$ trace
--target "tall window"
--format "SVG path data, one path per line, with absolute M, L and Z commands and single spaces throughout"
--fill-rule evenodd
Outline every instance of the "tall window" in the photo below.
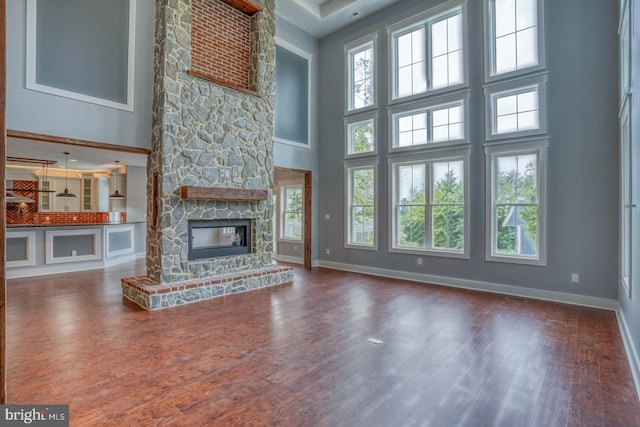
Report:
M 393 231 L 391 251 L 408 253 L 415 252 L 424 252 L 430 254 L 466 257 L 467 224 L 466 167 L 466 157 L 457 156 L 452 158 L 392 162 L 393 180 Z
M 375 205 L 376 197 L 376 176 L 375 165 L 369 164 L 346 167 L 348 187 L 347 196 L 347 227 L 346 246 L 365 247 L 373 249 L 377 248 L 376 235 L 376 209 Z
M 545 200 L 546 140 L 523 143 L 516 143 L 505 146 L 486 146 L 489 175 L 488 194 L 489 211 L 486 218 L 489 222 L 490 237 L 487 241 L 488 247 L 487 260 L 544 265 L 546 261 L 545 238 Z
M 359 40 L 346 46 L 348 85 L 347 91 L 348 97 L 347 106 L 347 110 L 351 111 L 374 106 L 375 104 L 375 36 L 371 36 Z
M 389 28 L 393 62 L 392 70 L 393 78 L 393 86 L 392 99 L 398 99 L 424 93 L 428 91 L 456 86 L 465 83 L 463 6 L 459 5 L 452 8 L 431 10 L 417 16 L 408 27 L 405 23 Z
M 302 240 L 303 206 L 303 185 L 288 185 L 281 187 L 281 194 L 282 206 L 281 213 L 282 217 L 281 228 L 281 236 L 283 239 L 296 240 Z
M 542 0 L 485 0 L 485 6 L 487 10 L 489 19 L 488 49 L 490 60 L 486 62 L 489 67 L 487 76 L 495 76 L 527 69 L 541 65 L 543 57 L 542 52 L 543 47 L 541 26 L 542 16 Z
M 633 213 L 631 180 L 632 178 L 631 141 L 629 103 L 626 103 L 621 116 L 621 180 L 622 205 L 621 210 L 621 255 L 620 276 L 623 287 L 627 293 L 627 297 L 631 297 L 631 273 L 632 247 L 631 243 L 632 235 L 632 217 Z

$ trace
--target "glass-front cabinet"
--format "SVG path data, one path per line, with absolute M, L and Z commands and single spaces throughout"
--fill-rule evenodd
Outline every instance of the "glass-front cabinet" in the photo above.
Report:
M 94 180 L 93 175 L 89 177 L 84 177 L 81 179 L 82 183 L 82 211 L 93 211 L 93 186 Z

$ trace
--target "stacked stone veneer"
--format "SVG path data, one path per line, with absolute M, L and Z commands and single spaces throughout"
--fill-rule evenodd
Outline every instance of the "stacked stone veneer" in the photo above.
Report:
M 156 0 L 156 26 L 154 106 L 152 148 L 148 170 L 148 195 L 157 195 L 157 199 L 149 198 L 148 206 L 147 253 L 147 279 L 160 285 L 201 281 L 216 277 L 241 278 L 253 272 L 273 275 L 273 279 L 264 279 L 264 283 L 280 283 L 292 280 L 292 272 L 283 273 L 272 267 L 273 236 L 272 231 L 273 210 L 271 205 L 273 161 L 273 111 L 275 92 L 275 0 L 254 0 L 264 10 L 251 18 L 251 57 L 249 87 L 257 96 L 223 87 L 188 74 L 191 64 L 192 5 L 190 0 Z M 245 255 L 188 261 L 188 219 L 248 218 L 252 220 L 253 253 Z M 181 199 L 179 190 L 182 185 L 267 190 L 269 195 L 268 201 L 222 201 Z M 157 188 L 153 188 L 153 175 L 157 175 Z M 126 297 L 136 300 L 126 293 L 130 290 L 122 288 Z

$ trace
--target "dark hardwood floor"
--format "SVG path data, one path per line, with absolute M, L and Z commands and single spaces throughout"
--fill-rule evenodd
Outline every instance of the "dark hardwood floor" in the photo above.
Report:
M 142 261 L 108 269 L 8 281 L 7 352 L 9 403 L 38 404 L 69 403 L 72 426 L 471 426 L 640 426 L 640 409 L 614 312 L 538 301 L 518 302 L 501 296 L 320 269 L 309 272 L 296 267 L 294 283 L 149 313 L 122 301 L 119 278 L 145 273 Z M 383 340 L 380 346 L 367 342 L 368 337 Z

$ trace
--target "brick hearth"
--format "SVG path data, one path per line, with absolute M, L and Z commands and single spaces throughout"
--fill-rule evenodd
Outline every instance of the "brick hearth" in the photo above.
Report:
M 164 284 L 160 284 L 145 276 L 138 276 L 121 279 L 123 296 L 131 301 L 148 310 L 152 310 L 177 306 L 210 299 L 226 295 L 292 282 L 293 278 L 293 271 L 291 267 L 276 266 L 239 274 L 232 274 L 204 279 Z

